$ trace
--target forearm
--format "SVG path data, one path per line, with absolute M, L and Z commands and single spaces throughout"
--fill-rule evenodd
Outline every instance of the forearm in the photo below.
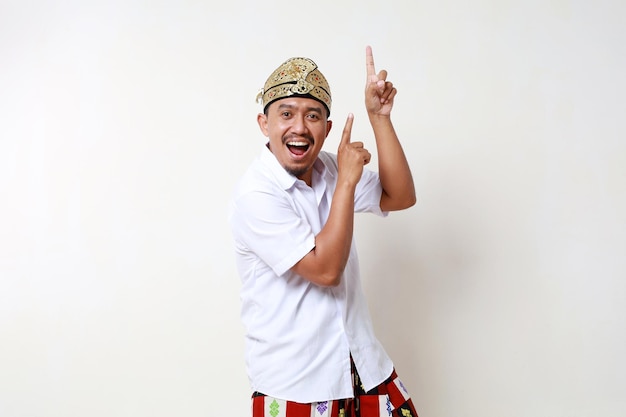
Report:
M 374 131 L 377 149 L 379 174 L 383 190 L 383 194 L 381 198 L 381 210 L 386 211 L 401 210 L 410 207 L 415 204 L 416 200 L 415 189 L 411 171 L 405 154 L 389 116 L 369 115 L 370 122 Z
M 326 286 L 335 286 L 339 284 L 344 269 L 348 260 L 353 235 L 354 213 L 354 185 L 342 184 L 338 183 L 333 198 L 328 219 L 326 223 L 315 239 L 315 248 L 297 263 L 293 268 L 295 272 L 317 285 Z

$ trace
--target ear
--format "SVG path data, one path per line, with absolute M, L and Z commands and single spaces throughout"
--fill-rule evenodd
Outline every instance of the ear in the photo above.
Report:
M 331 131 L 332 125 L 332 120 L 327 120 L 326 135 L 327 137 L 329 133 Z
M 262 132 L 266 137 L 269 136 L 268 124 L 267 117 L 264 113 L 259 113 L 257 117 L 257 122 Z

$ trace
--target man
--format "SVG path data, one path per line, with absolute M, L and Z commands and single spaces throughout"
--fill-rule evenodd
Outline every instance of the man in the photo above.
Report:
M 268 139 L 259 157 L 240 180 L 234 194 L 230 219 L 235 244 L 237 268 L 241 277 L 242 320 L 246 329 L 246 363 L 252 390 L 252 416 L 259 417 L 417 416 L 412 401 L 396 374 L 392 362 L 375 336 L 360 281 L 357 255 L 353 239 L 354 212 L 369 212 L 381 215 L 412 206 L 416 200 L 411 172 L 390 118 L 396 91 L 384 70 L 376 74 L 371 47 L 367 47 L 365 101 L 367 112 L 375 137 L 378 154 L 378 173 L 364 168 L 371 156 L 362 143 L 351 141 L 352 115 L 348 115 L 336 156 L 321 149 L 330 130 L 331 91 L 326 80 L 313 61 L 307 58 L 290 58 L 271 74 L 259 96 L 264 110 L 257 118 L 260 129 Z

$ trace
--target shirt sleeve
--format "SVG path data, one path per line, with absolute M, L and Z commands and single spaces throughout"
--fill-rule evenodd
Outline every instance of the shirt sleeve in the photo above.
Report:
M 381 211 L 380 203 L 382 194 L 382 187 L 378 173 L 368 170 L 364 170 L 355 192 L 355 205 L 354 210 L 358 213 L 372 213 L 384 217 L 388 216 L 388 212 Z
M 278 275 L 282 275 L 314 248 L 315 244 L 315 236 L 311 227 L 296 211 L 286 196 L 276 195 L 268 192 L 252 191 L 240 196 L 234 201 L 231 220 L 231 225 L 234 237 L 241 249 L 255 254 Z

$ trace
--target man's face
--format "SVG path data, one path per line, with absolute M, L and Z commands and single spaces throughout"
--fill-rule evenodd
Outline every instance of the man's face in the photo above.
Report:
M 325 107 L 318 101 L 313 99 L 300 97 L 287 97 L 271 103 L 267 109 L 267 114 L 259 114 L 257 120 L 262 131 L 269 139 L 269 148 L 286 171 L 311 185 L 312 167 L 332 126 L 332 122 L 328 120 Z

